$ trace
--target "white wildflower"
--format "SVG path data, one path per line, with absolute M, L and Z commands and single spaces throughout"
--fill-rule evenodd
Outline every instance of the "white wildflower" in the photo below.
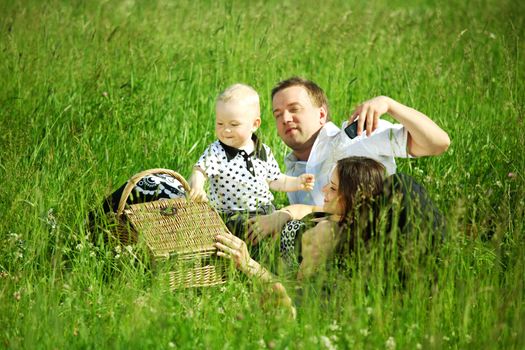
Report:
M 324 336 L 320 336 L 321 343 L 323 344 L 325 348 L 329 350 L 333 350 L 337 349 L 337 347 L 333 345 L 331 341 L 328 337 Z
M 367 315 L 370 315 L 368 316 L 372 315 L 373 311 L 373 308 L 371 307 L 367 307 L 366 310 Z
M 47 213 L 46 223 L 54 230 L 57 226 L 57 220 L 55 216 L 54 215 L 54 209 L 52 208 L 50 208 Z
M 385 343 L 386 348 L 389 350 L 394 350 L 396 347 L 395 339 L 393 337 L 389 337 Z
M 186 313 L 186 318 L 190 318 L 189 319 L 193 318 L 194 314 L 194 313 L 193 309 L 188 309 Z
M 20 235 L 16 233 L 12 233 L 12 232 L 9 234 L 13 241 L 15 241 L 15 242 L 20 240 L 21 239 L 21 235 Z
M 334 332 L 340 331 L 341 327 L 336 323 L 338 322 L 334 320 L 330 326 L 329 327 L 330 330 Z
M 367 337 L 370 333 L 368 329 L 367 328 L 363 328 L 365 329 L 362 329 L 359 331 L 361 335 L 364 335 L 362 336 Z

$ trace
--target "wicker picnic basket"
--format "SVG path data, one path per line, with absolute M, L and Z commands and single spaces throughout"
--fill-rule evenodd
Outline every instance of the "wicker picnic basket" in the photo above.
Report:
M 117 238 L 122 244 L 127 245 L 136 243 L 140 240 L 144 240 L 155 261 L 170 261 L 169 282 L 172 289 L 211 286 L 226 283 L 226 265 L 223 260 L 216 256 L 215 236 L 228 230 L 218 213 L 207 203 L 189 201 L 185 198 L 166 199 L 136 204 L 126 205 L 127 200 L 136 184 L 144 177 L 153 174 L 168 174 L 180 182 L 183 186 L 186 192 L 189 192 L 189 186 L 185 179 L 175 171 L 160 168 L 143 171 L 133 176 L 128 182 L 121 196 L 116 215 L 117 221 L 117 228 L 114 232 Z

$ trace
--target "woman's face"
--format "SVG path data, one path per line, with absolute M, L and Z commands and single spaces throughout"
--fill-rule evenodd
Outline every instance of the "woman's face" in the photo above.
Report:
M 337 167 L 333 171 L 329 183 L 323 187 L 324 200 L 323 211 L 328 213 L 342 215 L 343 209 L 340 203 L 339 186 L 339 179 Z

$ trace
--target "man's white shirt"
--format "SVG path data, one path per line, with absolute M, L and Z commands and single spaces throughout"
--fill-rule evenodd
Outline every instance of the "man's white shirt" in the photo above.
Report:
M 408 134 L 406 129 L 400 124 L 393 124 L 387 121 L 380 119 L 376 130 L 367 138 L 366 132 L 352 139 L 344 132 L 347 122 L 343 123 L 343 130 L 339 129 L 336 125 L 331 122 L 326 123 L 320 131 L 312 148 L 308 161 L 300 161 L 291 153 L 285 158 L 286 174 L 290 176 L 298 176 L 305 173 L 311 173 L 315 175 L 315 186 L 312 192 L 299 191 L 287 193 L 290 204 L 306 204 L 322 206 L 324 197 L 321 189 L 328 183 L 332 172 L 338 160 L 351 156 L 360 156 L 375 159 L 384 165 L 389 175 L 394 174 L 396 169 L 395 157 L 409 158 L 407 147 Z

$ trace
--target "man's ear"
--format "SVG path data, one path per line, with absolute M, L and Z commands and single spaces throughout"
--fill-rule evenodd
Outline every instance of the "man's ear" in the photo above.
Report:
M 324 105 L 323 104 L 320 108 L 320 123 L 321 125 L 325 125 L 328 120 L 328 110 L 326 106 Z
M 261 124 L 261 120 L 260 118 L 256 118 L 254 121 L 252 129 L 252 132 L 254 132 L 259 128 Z

